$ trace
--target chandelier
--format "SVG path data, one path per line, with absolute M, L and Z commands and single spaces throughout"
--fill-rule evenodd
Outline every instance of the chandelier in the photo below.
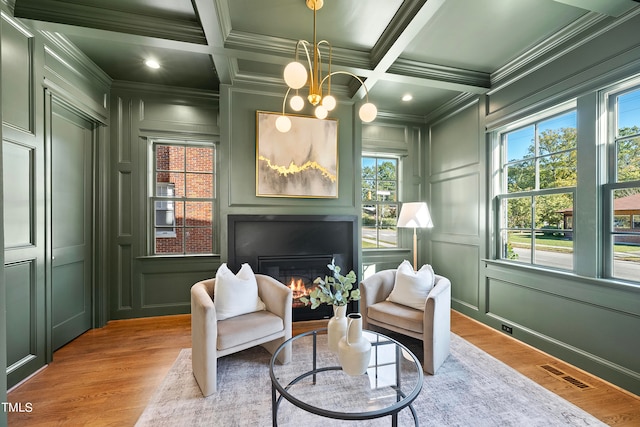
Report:
M 288 132 L 291 127 L 291 122 L 285 113 L 286 102 L 292 90 L 296 93 L 290 98 L 289 103 L 292 110 L 299 111 L 303 109 L 305 104 L 303 97 L 299 95 L 299 90 L 308 84 L 308 91 L 307 100 L 315 107 L 314 114 L 319 119 L 323 119 L 336 107 L 337 101 L 331 94 L 331 77 L 338 74 L 348 75 L 358 80 L 365 90 L 366 96 L 366 102 L 360 107 L 359 116 L 363 122 L 371 122 L 376 118 L 377 112 L 376 106 L 368 101 L 368 91 L 362 80 L 354 74 L 346 71 L 331 71 L 332 51 L 331 45 L 327 40 L 316 41 L 316 12 L 324 5 L 324 0 L 306 0 L 307 7 L 313 10 L 313 46 L 307 40 L 299 40 L 296 45 L 295 54 L 295 60 L 287 65 L 284 70 L 284 79 L 288 87 L 282 105 L 282 115 L 276 119 L 276 128 L 281 132 Z M 328 54 L 328 71 L 323 78 L 321 46 Z M 309 71 L 298 59 L 300 50 L 304 50 Z M 326 95 L 323 87 L 326 82 Z

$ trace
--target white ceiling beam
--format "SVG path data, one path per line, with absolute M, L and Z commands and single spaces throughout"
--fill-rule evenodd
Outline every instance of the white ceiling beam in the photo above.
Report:
M 371 76 L 367 78 L 366 83 L 367 88 L 371 89 L 384 75 L 406 48 L 434 16 L 446 0 L 427 0 L 408 24 L 388 47 L 375 65 Z M 359 88 L 354 97 L 362 98 L 366 95 L 366 90 L 363 86 Z
M 213 61 L 221 84 L 232 84 L 232 65 L 230 59 L 224 52 L 224 45 L 227 34 L 225 33 L 223 16 L 229 16 L 228 4 L 225 0 L 192 0 L 198 14 L 208 44 L 212 51 L 217 52 L 213 56 Z

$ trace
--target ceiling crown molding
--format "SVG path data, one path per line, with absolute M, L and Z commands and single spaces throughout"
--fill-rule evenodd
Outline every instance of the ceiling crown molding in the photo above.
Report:
M 12 15 L 14 13 L 15 3 L 16 0 L 2 0 L 2 4 L 3 4 L 8 8 Z
M 584 34 L 602 21 L 609 18 L 607 16 L 593 12 L 589 12 L 572 23 L 530 49 L 491 74 L 491 80 L 492 86 L 500 83 L 524 69 L 530 64 L 536 60 L 551 52 L 555 49 L 568 42 L 579 37 L 584 37 Z
M 266 90 L 268 89 L 281 96 L 288 88 L 281 75 L 275 76 L 241 71 L 237 65 L 237 61 L 234 60 L 230 68 L 231 70 L 234 84 L 239 83 L 249 84 L 253 85 L 257 84 Z M 331 87 L 332 94 L 344 98 L 351 98 L 357 87 L 355 89 L 351 87 L 351 83 L 358 80 L 351 78 L 346 86 L 333 83 Z
M 478 98 L 478 94 L 468 93 L 462 93 L 434 110 L 424 117 L 425 123 L 432 125 L 445 117 L 449 116 L 473 103 L 477 102 Z
M 219 102 L 219 92 L 210 91 L 199 89 L 193 89 L 181 87 L 177 87 L 145 83 L 124 81 L 114 81 L 112 85 L 112 90 L 123 92 L 123 91 L 136 93 L 138 94 L 142 91 L 150 94 L 162 96 L 174 96 L 178 99 L 185 98 L 199 99 L 216 102 Z
M 81 51 L 62 34 L 45 31 L 39 31 L 45 39 L 45 49 L 49 51 L 63 61 L 69 69 L 81 77 L 86 78 L 94 79 L 98 81 L 107 88 L 111 86 L 112 80 L 105 72 L 94 63 Z M 68 61 L 64 61 L 60 56 L 61 54 L 69 58 L 73 62 L 72 66 Z
M 235 54 L 241 54 L 241 52 L 248 52 L 261 53 L 269 55 L 261 59 L 275 64 L 285 64 L 291 61 L 294 57 L 297 40 L 295 40 L 235 31 L 231 31 L 225 42 L 225 49 L 233 50 Z M 356 74 L 363 73 L 370 70 L 370 61 L 367 53 L 341 48 L 332 47 L 332 66 L 337 65 Z
M 376 122 L 380 120 L 392 121 L 401 123 L 405 124 L 407 123 L 424 124 L 425 122 L 424 118 L 421 116 L 387 111 L 379 110 L 376 118 Z M 375 126 L 375 123 L 369 123 L 368 126 Z
M 406 59 L 398 58 L 394 64 L 387 70 L 391 73 L 415 77 L 429 80 L 446 82 L 486 89 L 489 90 L 491 83 L 489 73 L 444 66 L 435 64 L 430 64 Z
M 640 8 L 636 8 L 615 19 L 597 12 L 589 12 L 555 35 L 544 41 L 492 74 L 492 88 L 489 94 L 494 93 L 513 83 L 553 61 L 567 54 L 572 51 L 640 14 Z M 539 61 L 535 66 L 534 61 Z
M 130 34 L 146 36 L 206 45 L 207 41 L 198 23 L 183 19 L 169 19 L 113 10 L 79 4 L 63 3 L 57 0 L 39 0 L 35 2 L 18 1 L 14 13 L 16 17 L 35 20 L 55 22 Z

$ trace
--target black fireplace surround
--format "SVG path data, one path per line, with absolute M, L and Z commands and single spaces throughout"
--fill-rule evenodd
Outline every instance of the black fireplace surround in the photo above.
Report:
M 333 257 L 336 264 L 342 268 L 341 273 L 345 274 L 352 270 L 358 272 L 357 216 L 341 215 L 228 215 L 228 257 L 227 264 L 232 271 L 237 271 L 243 263 L 249 264 L 254 272 L 271 276 L 289 286 L 292 279 L 302 282 L 311 289 L 314 278 L 332 274 L 327 267 Z M 313 310 L 298 303 L 294 298 L 293 321 L 329 318 L 332 314 L 331 307 L 324 304 Z M 353 302 L 348 309 L 349 312 L 357 311 L 357 303 Z

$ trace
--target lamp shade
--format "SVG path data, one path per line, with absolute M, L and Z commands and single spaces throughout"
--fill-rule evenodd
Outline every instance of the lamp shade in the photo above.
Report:
M 290 100 L 290 104 L 291 108 L 295 111 L 301 111 L 304 107 L 304 100 L 301 96 L 297 95 L 294 95 Z
M 290 63 L 285 67 L 284 72 L 284 79 L 286 83 L 290 88 L 295 89 L 299 89 L 303 87 L 307 82 L 308 77 L 306 68 L 300 63 L 295 61 Z
M 289 118 L 283 115 L 282 115 L 277 118 L 275 123 L 277 130 L 283 133 L 284 133 L 288 132 L 291 128 L 292 123 L 291 122 Z
M 359 111 L 359 116 L 362 121 L 366 123 L 372 122 L 376 117 L 377 115 L 377 109 L 375 105 L 371 103 L 366 103 L 361 106 L 361 107 Z
M 415 228 L 432 228 L 433 224 L 427 204 L 424 202 L 410 202 L 406 203 L 403 203 L 401 209 L 397 224 L 398 227 Z

